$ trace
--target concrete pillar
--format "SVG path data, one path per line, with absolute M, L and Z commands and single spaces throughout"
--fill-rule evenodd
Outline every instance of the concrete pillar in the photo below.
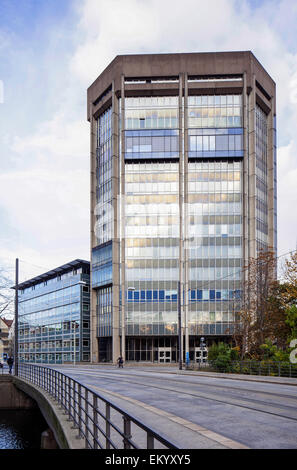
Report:
M 276 203 L 276 199 L 274 196 L 276 193 L 275 164 L 274 160 L 275 144 L 274 140 L 275 126 L 274 120 L 275 110 L 275 97 L 271 97 L 271 110 L 268 116 L 267 122 L 268 126 L 267 158 L 268 186 L 268 196 L 267 200 L 268 204 L 268 244 L 270 249 L 276 252 L 277 248 L 275 245 L 275 217 L 276 209 L 275 205 Z
M 126 329 L 125 320 L 125 293 L 126 289 L 125 282 L 125 78 L 123 74 L 121 77 L 121 153 L 120 158 L 121 162 L 120 177 L 121 208 L 120 212 L 121 222 L 121 292 L 121 354 L 124 360 L 126 360 L 125 347 L 125 327 Z M 113 360 L 116 361 L 119 354 L 115 354 Z
M 248 147 L 249 151 L 248 156 L 249 185 L 248 186 L 248 204 L 249 214 L 248 218 L 249 236 L 249 256 L 255 258 L 257 253 L 256 246 L 256 127 L 256 84 L 255 75 L 252 76 L 252 89 L 249 100 L 248 121 Z
M 186 358 L 186 353 L 189 352 L 189 341 L 188 318 L 188 302 L 189 280 L 189 236 L 188 229 L 189 225 L 188 202 L 188 74 L 185 72 L 184 79 L 184 169 L 184 186 L 183 190 L 184 194 L 184 218 L 183 220 L 184 228 L 184 283 L 185 284 L 181 283 L 181 296 L 184 292 L 184 303 L 183 308 L 184 312 L 185 334 L 185 360 Z
M 242 175 L 242 193 L 243 215 L 243 265 L 247 267 L 249 256 L 249 186 L 248 182 L 249 174 L 249 148 L 248 141 L 249 137 L 248 106 L 248 100 L 249 98 L 247 94 L 246 71 L 243 76 L 243 143 L 243 149 L 244 153 Z M 243 275 L 247 281 L 247 271 L 245 271 Z
M 58 449 L 59 447 L 56 441 L 53 433 L 50 428 L 46 430 L 41 434 L 41 449 Z
M 97 245 L 94 231 L 96 220 L 94 212 L 96 204 L 96 158 L 97 136 L 97 123 L 93 116 L 93 106 L 90 102 L 90 231 L 91 251 L 90 256 L 91 264 L 90 287 L 90 337 L 91 345 L 90 349 L 91 355 L 90 362 L 98 362 L 99 358 L 98 350 L 97 331 L 97 326 L 96 305 L 97 301 L 96 296 L 96 291 L 92 287 L 92 248 Z
M 112 256 L 112 328 L 112 361 L 115 362 L 120 353 L 120 232 L 119 234 L 120 224 L 119 220 L 120 214 L 119 199 L 120 185 L 119 170 L 120 172 L 119 141 L 119 101 L 115 93 L 115 83 L 113 79 L 112 84 L 112 190 L 113 222 Z

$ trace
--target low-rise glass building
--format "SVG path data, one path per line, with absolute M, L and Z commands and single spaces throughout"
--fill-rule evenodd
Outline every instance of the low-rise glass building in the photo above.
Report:
M 19 362 L 25 362 L 57 364 L 67 362 L 90 361 L 90 262 L 78 259 L 19 284 L 19 320 L 18 324 L 19 340 Z

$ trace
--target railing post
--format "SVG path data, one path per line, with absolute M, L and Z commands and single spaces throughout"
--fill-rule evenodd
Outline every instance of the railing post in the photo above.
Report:
M 72 379 L 68 377 L 68 416 L 70 420 L 71 418 L 71 385 Z
M 98 448 L 98 442 L 97 444 L 98 438 L 98 417 L 97 410 L 98 406 L 97 397 L 94 393 L 93 395 L 93 448 L 96 449 Z
M 131 434 L 131 420 L 127 417 L 129 416 L 124 415 L 123 418 L 124 429 L 123 430 L 124 438 L 123 442 L 124 444 L 124 449 L 130 449 L 131 447 L 130 442 L 129 444 L 128 439 L 131 439 L 132 435 Z
M 81 437 L 81 386 L 78 382 L 78 428 L 79 430 L 78 437 Z
M 154 436 L 149 432 L 147 432 L 147 449 L 154 449 Z
M 84 422 L 85 420 L 85 448 L 88 448 L 89 444 L 88 445 L 89 428 L 88 407 L 89 407 L 88 400 L 88 391 L 85 387 L 85 408 L 84 406 L 85 417 Z
M 106 404 L 106 411 L 105 415 L 106 421 L 106 449 L 110 449 L 110 440 L 109 442 L 110 436 L 110 422 L 109 424 L 110 418 L 110 406 L 107 402 Z

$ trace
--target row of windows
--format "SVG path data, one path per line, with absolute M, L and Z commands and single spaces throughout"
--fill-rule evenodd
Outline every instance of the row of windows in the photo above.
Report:
M 243 150 L 243 144 L 242 135 L 227 135 L 209 136 L 206 135 L 202 136 L 189 136 L 189 151 L 195 151 L 199 152 L 201 151 L 205 152 L 212 151 L 228 151 Z
M 159 136 L 157 137 L 127 137 L 125 141 L 125 151 L 128 153 L 142 152 L 146 152 L 150 153 L 155 152 L 161 153 L 162 152 L 178 152 L 178 145 L 179 145 L 177 136 Z
M 206 171 L 199 171 L 201 172 L 191 170 L 188 175 L 188 179 L 191 183 L 191 181 L 204 182 L 222 182 L 222 183 L 226 181 L 240 181 L 241 177 L 241 173 L 238 171 L 214 171 L 210 172 Z
M 242 106 L 242 95 L 201 95 L 199 96 L 188 96 L 188 106 L 190 107 L 194 106 L 209 107 L 216 106 L 214 107 L 229 106 Z
M 175 337 L 178 333 L 177 328 L 177 324 L 171 324 L 158 323 L 150 325 L 135 324 L 127 325 L 126 331 L 126 335 L 137 336 L 147 335 L 162 336 L 166 335 L 170 336 L 174 335 Z M 233 331 L 233 325 L 228 323 L 224 324 L 219 323 L 209 324 L 209 320 L 204 324 L 200 321 L 196 324 L 189 324 L 189 334 L 202 336 L 203 335 L 231 335 Z M 135 358 L 140 358 L 140 355 L 135 355 Z
M 177 280 L 179 276 L 179 268 L 173 266 L 169 268 L 163 267 L 141 269 L 143 268 L 126 268 L 126 279 L 129 281 L 133 281 L 133 279 L 137 279 L 139 281 L 150 281 Z M 241 269 L 233 267 L 225 268 L 195 268 L 191 267 L 189 270 L 189 279 L 194 281 L 215 280 L 227 279 L 234 280 L 240 280 L 242 276 Z
M 57 341 L 41 342 L 33 342 L 21 344 L 19 346 L 20 351 L 25 350 L 31 350 L 33 349 L 38 350 L 59 349 L 69 349 L 74 347 L 74 340 L 55 340 Z M 89 345 L 89 340 L 84 338 L 81 342 L 84 347 L 88 347 Z M 76 338 L 76 342 L 75 346 L 78 347 L 80 346 L 80 340 Z
M 33 353 L 29 354 L 20 354 L 20 362 L 23 363 L 29 362 L 33 363 L 52 364 L 60 364 L 64 362 L 70 362 L 74 361 L 74 354 L 70 353 L 66 353 L 62 354 L 61 353 L 51 354 L 38 354 Z M 78 351 L 75 356 L 76 356 L 76 362 L 81 360 L 87 362 L 90 360 L 90 353 L 84 353 L 81 355 Z
M 136 98 L 129 97 L 125 98 L 125 109 L 133 108 L 137 108 L 141 107 L 143 108 L 158 107 L 162 108 L 173 107 L 178 107 L 178 96 L 160 96 L 158 97 L 134 97 Z
M 85 268 L 80 267 L 59 275 L 50 279 L 41 282 L 29 287 L 22 289 L 19 290 L 19 294 L 22 295 L 33 292 L 35 293 L 36 290 L 42 289 L 47 286 L 52 286 L 53 289 L 60 289 L 61 287 L 62 286 L 55 284 L 63 282 L 62 283 L 66 280 L 71 279 L 72 277 L 82 273 L 82 272 L 87 273 L 90 271 Z
M 225 106 L 242 105 L 242 96 L 238 94 L 236 95 L 232 95 L 210 95 L 188 96 L 188 106 Z M 141 107 L 145 108 L 154 107 L 178 107 L 178 96 L 159 96 L 157 97 L 129 97 L 125 98 L 125 108 L 137 108 Z
M 177 302 L 177 292 L 173 290 L 172 291 L 160 290 L 144 290 L 136 291 L 128 290 L 126 292 L 127 302 L 171 302 Z M 230 290 L 226 289 L 220 290 L 205 289 L 201 290 L 197 289 L 190 289 L 188 295 L 188 299 L 191 301 L 226 300 L 230 300 L 239 299 L 241 295 L 241 290 Z
M 237 258 L 242 256 L 241 249 L 241 245 L 208 245 L 210 244 L 201 245 L 200 240 L 194 239 L 190 239 L 188 248 L 190 258 L 222 258 L 228 257 L 233 258 Z M 135 248 L 126 248 L 126 258 L 139 258 L 140 256 L 144 258 L 160 258 L 171 259 L 179 257 L 179 247 L 163 247 L 155 246 L 157 247 Z

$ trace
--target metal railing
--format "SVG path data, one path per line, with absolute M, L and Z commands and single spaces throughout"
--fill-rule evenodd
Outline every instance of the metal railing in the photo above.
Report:
M 85 440 L 85 447 L 93 449 L 152 449 L 156 448 L 171 449 L 177 449 L 178 446 L 151 428 L 147 426 L 138 419 L 122 409 L 111 401 L 93 391 L 79 382 L 57 370 L 42 366 L 30 364 L 19 364 L 19 377 L 31 383 L 47 392 L 60 406 L 78 431 L 77 437 Z
M 251 361 L 232 361 L 224 364 L 214 361 L 209 361 L 205 363 L 190 363 L 187 368 L 189 370 L 195 370 L 216 372 L 225 373 L 234 373 L 250 375 L 271 376 L 297 378 L 297 365 L 288 362 L 274 361 L 269 361 L 265 360 L 261 361 Z

